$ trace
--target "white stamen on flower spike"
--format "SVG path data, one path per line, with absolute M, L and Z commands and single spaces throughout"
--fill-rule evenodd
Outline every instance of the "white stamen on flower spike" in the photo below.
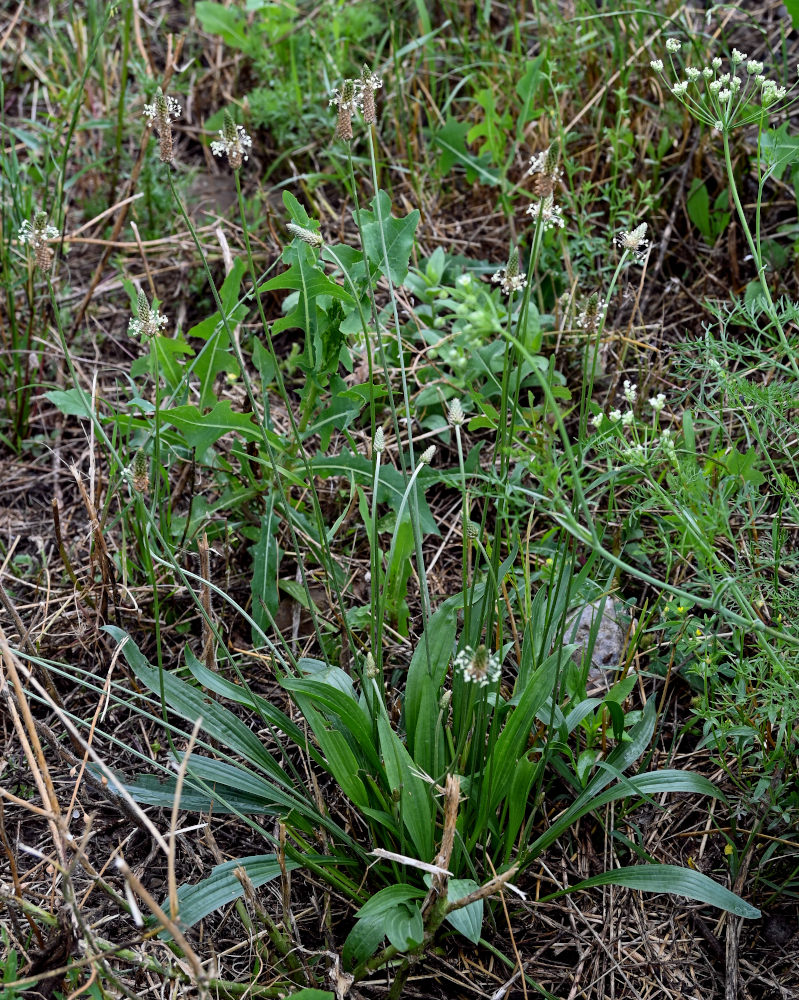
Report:
M 235 123 L 230 113 L 226 109 L 223 119 L 223 127 L 218 133 L 220 138 L 211 142 L 211 150 L 214 156 L 226 156 L 232 170 L 238 170 L 241 166 L 243 161 L 247 160 L 252 144 L 252 140 L 243 127 Z
M 557 227 L 563 228 L 564 221 L 557 208 L 554 204 L 553 197 L 550 195 L 541 200 L 536 201 L 531 203 L 526 210 L 526 214 L 530 215 L 537 224 L 540 217 L 540 225 L 544 231 Z
M 360 89 L 357 85 L 357 81 L 345 78 L 340 89 L 336 90 L 328 103 L 338 107 L 338 112 L 335 133 L 336 138 L 349 142 L 353 138 L 352 123 L 352 117 L 360 109 Z
M 137 318 L 132 318 L 129 323 L 128 332 L 130 336 L 140 336 L 145 339 L 151 339 L 159 334 L 168 321 L 166 316 L 151 307 L 143 291 L 139 291 L 137 301 Z
M 551 143 L 549 148 L 531 157 L 527 176 L 534 176 L 533 193 L 539 197 L 551 196 L 563 173 L 560 163 L 561 144 L 558 138 Z
M 40 271 L 45 271 L 50 267 L 54 255 L 53 251 L 49 245 L 49 241 L 60 237 L 60 231 L 55 227 L 47 224 L 47 213 L 40 211 L 35 214 L 32 222 L 27 220 L 23 221 L 18 232 L 18 239 L 20 244 L 29 246 L 34 252 L 36 264 Z
M 519 250 L 514 248 L 511 252 L 507 265 L 499 270 L 493 275 L 491 280 L 501 284 L 502 291 L 509 296 L 513 291 L 522 290 L 527 286 L 527 280 L 519 271 Z
M 470 646 L 466 646 L 457 656 L 454 662 L 455 669 L 459 671 L 466 682 L 475 684 L 480 687 L 485 687 L 490 683 L 495 683 L 500 675 L 500 658 L 498 654 L 489 652 L 485 645 L 479 645 L 475 651 Z
M 643 261 L 650 241 L 645 236 L 647 229 L 647 224 L 644 222 L 631 231 L 621 231 L 615 238 L 616 244 L 625 251 L 631 252 L 639 263 Z
M 171 97 L 165 96 L 159 86 L 153 104 L 145 105 L 143 113 L 147 119 L 148 126 L 153 127 L 157 130 L 159 138 L 161 162 L 170 163 L 173 157 L 173 144 L 172 121 L 181 115 L 181 107 L 177 100 Z
M 383 82 L 381 78 L 371 71 L 365 64 L 362 70 L 361 78 L 358 82 L 361 95 L 361 103 L 363 120 L 367 124 L 377 124 L 377 114 L 375 100 L 375 92 L 383 86 Z
M 606 303 L 599 298 L 598 294 L 594 291 L 588 299 L 582 311 L 577 315 L 575 320 L 577 327 L 591 333 L 596 332 L 603 317 L 606 307 Z
M 436 446 L 431 444 L 421 455 L 419 459 L 419 465 L 429 465 L 434 457 L 436 450 Z

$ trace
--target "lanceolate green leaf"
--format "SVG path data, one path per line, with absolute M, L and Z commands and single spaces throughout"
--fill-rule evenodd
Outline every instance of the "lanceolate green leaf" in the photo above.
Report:
M 374 473 L 372 463 L 363 456 L 345 452 L 333 457 L 317 456 L 311 463 L 315 473 L 323 477 L 336 476 L 354 477 L 355 482 L 371 489 L 373 483 Z M 387 503 L 397 512 L 407 484 L 401 472 L 385 464 L 381 467 L 377 498 L 378 503 Z M 436 534 L 440 533 L 428 505 L 420 491 L 418 500 L 420 525 L 423 534 Z
M 362 762 L 357 759 L 355 753 L 342 732 L 332 727 L 325 719 L 323 715 L 301 699 L 301 709 L 318 742 L 325 759 L 327 767 L 344 794 L 360 809 L 369 807 L 369 796 L 359 774 L 363 767 Z
M 186 663 L 194 677 L 203 688 L 240 705 L 253 709 L 274 729 L 290 738 L 296 745 L 305 748 L 306 738 L 304 731 L 283 712 L 268 700 L 245 687 L 240 686 L 210 670 L 187 648 L 185 652 Z
M 405 723 L 410 753 L 416 760 L 419 749 L 417 742 L 418 737 L 424 738 L 424 731 L 417 734 L 420 713 L 425 692 L 429 695 L 425 700 L 428 710 L 428 719 L 436 709 L 442 682 L 447 670 L 454 647 L 457 625 L 457 609 L 463 603 L 460 597 L 445 600 L 430 618 L 423 635 L 416 645 L 408 671 L 404 701 Z
M 385 715 L 381 714 L 378 719 L 378 729 L 385 770 L 390 788 L 397 794 L 402 822 L 410 837 L 419 861 L 431 862 L 433 855 L 433 828 L 429 784 L 417 774 L 414 762 L 394 731 Z
M 583 881 L 561 892 L 545 897 L 551 899 L 564 894 L 601 885 L 618 885 L 648 892 L 676 894 L 715 906 L 741 917 L 756 919 L 761 916 L 760 911 L 705 875 L 692 869 L 668 864 L 658 865 L 643 865 L 611 870 Z
M 259 646 L 264 642 L 261 633 L 269 635 L 277 612 L 279 600 L 278 589 L 278 569 L 279 553 L 277 541 L 277 534 L 279 519 L 275 511 L 275 493 L 268 495 L 265 510 L 261 517 L 260 532 L 258 540 L 251 550 L 253 557 L 251 583 L 252 605 L 252 617 L 261 632 L 253 628 L 252 640 L 254 645 Z
M 536 714 L 552 692 L 562 656 L 560 651 L 547 658 L 535 672 L 523 693 L 517 706 L 512 711 L 496 743 L 490 760 L 486 765 L 488 788 L 486 789 L 491 811 L 507 795 L 518 760 L 526 750 L 530 734 L 535 724 Z
M 306 701 L 338 724 L 342 730 L 348 734 L 353 744 L 358 747 L 371 770 L 379 770 L 380 763 L 373 741 L 372 724 L 356 701 L 340 690 L 326 683 L 309 678 L 286 677 L 281 680 L 281 685 L 293 694 L 302 709 L 302 702 Z
M 479 942 L 483 920 L 484 906 L 484 900 L 479 899 L 462 908 L 454 910 L 447 915 L 446 921 L 475 945 Z M 448 900 L 453 903 L 468 895 L 479 887 L 473 879 L 457 879 L 451 878 L 448 883 Z
M 247 316 L 247 304 L 238 301 L 242 277 L 246 270 L 246 265 L 243 260 L 237 258 L 219 290 L 223 313 L 216 312 L 190 330 L 187 335 L 206 339 L 206 343 L 192 367 L 200 383 L 199 407 L 203 410 L 213 405 L 217 400 L 215 383 L 217 375 L 222 372 L 239 373 L 239 365 L 231 349 L 230 335 L 234 328 Z
M 255 888 L 281 876 L 280 864 L 273 853 L 246 857 L 222 863 L 213 868 L 209 876 L 194 885 L 183 884 L 178 889 L 179 917 L 182 926 L 190 927 L 217 909 L 242 896 L 244 891 L 241 880 L 236 877 L 235 871 L 241 867 Z M 286 858 L 285 864 L 288 871 L 294 870 L 300 865 Z
M 168 671 L 162 671 L 164 693 L 167 703 L 176 713 L 193 724 L 199 717 L 203 719 L 203 730 L 219 742 L 222 747 L 239 755 L 254 766 L 262 770 L 284 787 L 292 788 L 284 769 L 264 747 L 257 735 L 227 709 L 205 696 L 203 692 L 176 677 Z M 161 677 L 157 668 L 150 665 L 126 633 L 114 626 L 105 626 L 105 630 L 119 641 L 126 639 L 122 652 L 135 676 L 152 692 L 159 696 L 161 689 Z

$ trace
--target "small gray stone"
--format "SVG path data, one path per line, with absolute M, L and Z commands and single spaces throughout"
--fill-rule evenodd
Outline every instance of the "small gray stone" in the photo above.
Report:
M 626 636 L 626 631 L 618 619 L 624 607 L 610 598 L 606 598 L 598 626 L 591 657 L 591 666 L 589 670 L 589 679 L 595 681 L 602 679 L 609 687 L 609 679 L 606 672 L 616 668 L 621 664 Z M 598 600 L 584 606 L 571 616 L 566 627 L 564 638 L 567 643 L 577 643 L 578 647 L 574 652 L 573 657 L 576 663 L 580 663 L 588 647 L 590 635 L 596 617 L 599 612 L 602 601 Z

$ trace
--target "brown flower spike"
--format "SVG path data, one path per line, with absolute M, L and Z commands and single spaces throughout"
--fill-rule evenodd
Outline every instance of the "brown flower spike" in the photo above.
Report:
M 143 113 L 148 120 L 148 125 L 156 128 L 159 138 L 161 162 L 171 163 L 173 156 L 173 146 L 172 119 L 177 119 L 181 113 L 181 106 L 174 98 L 165 96 L 159 86 L 155 96 L 154 103 L 150 105 L 145 105 Z

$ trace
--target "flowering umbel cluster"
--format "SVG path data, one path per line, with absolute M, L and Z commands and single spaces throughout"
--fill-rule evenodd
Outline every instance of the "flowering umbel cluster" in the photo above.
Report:
M 223 128 L 218 132 L 220 139 L 211 141 L 211 150 L 214 156 L 226 156 L 231 169 L 238 170 L 241 166 L 243 161 L 247 160 L 252 144 L 252 139 L 241 125 L 237 125 L 229 111 L 225 110 L 223 117 Z
M 177 100 L 171 97 L 165 96 L 159 86 L 153 104 L 145 105 L 143 113 L 147 120 L 148 126 L 155 127 L 159 135 L 160 153 L 160 162 L 171 163 L 173 156 L 173 144 L 172 121 L 181 115 L 181 107 Z
M 371 125 L 377 123 L 375 92 L 384 85 L 381 78 L 364 66 L 361 77 L 357 79 L 348 78 L 343 81 L 341 87 L 334 91 L 329 101 L 329 105 L 334 105 L 338 108 L 335 137 L 349 142 L 353 138 L 352 119 L 360 111 L 365 123 Z
M 671 74 L 666 70 L 662 59 L 651 60 L 650 65 L 664 80 L 671 91 L 694 117 L 722 133 L 726 133 L 737 127 L 760 121 L 765 113 L 771 114 L 783 109 L 788 90 L 763 74 L 763 63 L 748 56 L 737 49 L 733 49 L 728 70 L 722 73 L 723 61 L 718 55 L 703 66 L 689 66 L 684 68 L 684 78 L 680 79 L 680 67 L 674 58 L 683 46 L 677 38 L 668 38 L 666 45 Z
M 519 266 L 519 251 L 515 247 L 511 252 L 506 266 L 496 271 L 491 280 L 501 284 L 502 291 L 507 295 L 518 290 L 522 290 L 526 287 L 527 283 L 526 277 L 520 273 Z
M 30 246 L 34 253 L 36 265 L 42 272 L 48 270 L 52 262 L 54 253 L 49 244 L 50 240 L 58 238 L 61 234 L 57 228 L 47 224 L 47 214 L 43 211 L 38 211 L 32 221 L 24 220 L 18 232 L 18 239 L 21 244 Z
M 473 683 L 480 687 L 496 682 L 500 675 L 500 656 L 496 653 L 492 653 L 482 644 L 475 649 L 469 646 L 464 647 L 455 659 L 454 664 L 455 669 L 460 672 L 464 680 L 469 683 Z
M 168 321 L 166 316 L 151 307 L 143 291 L 139 290 L 137 300 L 137 317 L 131 318 L 129 323 L 128 332 L 130 336 L 140 336 L 144 339 L 149 340 L 159 334 Z
M 593 428 L 604 431 L 598 438 L 600 445 L 633 465 L 642 466 L 651 462 L 662 462 L 664 458 L 674 465 L 678 462 L 674 432 L 669 427 L 661 428 L 661 414 L 666 404 L 666 395 L 658 393 L 647 400 L 652 412 L 652 426 L 647 426 L 642 419 L 637 418 L 634 408 L 638 400 L 638 386 L 629 380 L 624 380 L 622 393 L 628 408 L 621 409 L 624 404 L 615 407 L 606 416 L 600 411 L 590 420 Z

